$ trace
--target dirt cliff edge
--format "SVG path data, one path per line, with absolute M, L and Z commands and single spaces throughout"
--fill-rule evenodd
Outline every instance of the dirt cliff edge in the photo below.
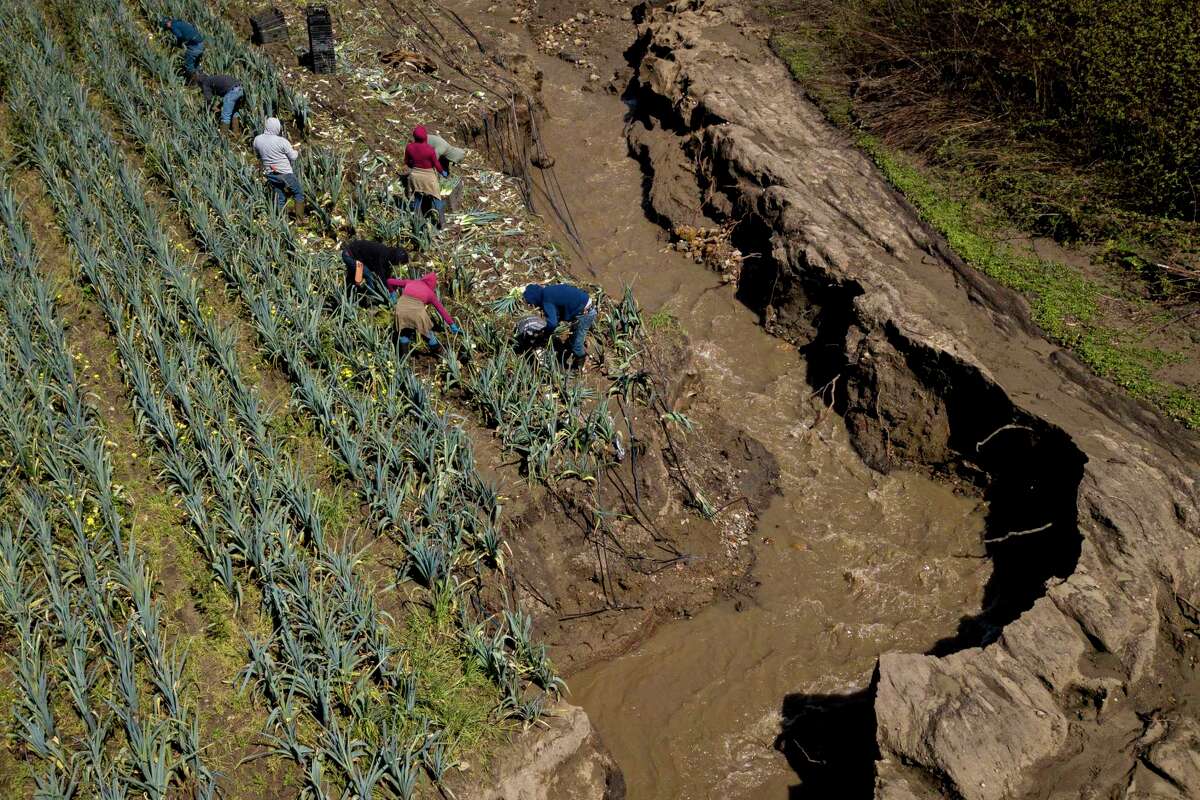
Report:
M 889 653 L 880 658 L 875 682 L 876 798 L 960 796 L 969 800 L 1061 796 L 1200 797 L 1200 765 L 1195 754 L 1200 570 L 1200 498 L 1196 439 L 1091 375 L 1037 332 L 1021 299 L 963 266 L 887 185 L 872 164 L 808 103 L 734 2 L 684 0 L 640 11 L 635 117 L 629 140 L 651 176 L 651 210 L 667 224 L 692 224 L 699 215 L 736 224 L 735 242 L 752 255 L 740 277 L 741 297 L 760 310 L 772 331 L 803 346 L 818 384 L 830 386 L 860 453 L 876 469 L 924 468 L 977 482 L 993 508 L 982 553 L 996 562 L 984 615 L 964 620 L 960 635 L 925 654 Z M 694 201 L 652 186 L 676 179 L 680 165 L 694 165 Z

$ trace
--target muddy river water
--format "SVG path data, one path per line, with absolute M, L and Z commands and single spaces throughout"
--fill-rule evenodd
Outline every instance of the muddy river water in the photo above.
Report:
M 749 546 L 756 549 L 754 596 L 711 605 L 691 618 L 663 624 L 633 652 L 570 677 L 571 700 L 584 707 L 626 776 L 629 800 L 669 798 L 786 798 L 799 778 L 775 745 L 790 697 L 849 694 L 868 685 L 876 657 L 885 650 L 924 651 L 955 631 L 961 617 L 977 613 L 991 565 L 977 556 L 986 507 L 922 475 L 897 473 L 885 477 L 868 469 L 849 446 L 842 421 L 827 409 L 806 380 L 806 364 L 796 349 L 765 333 L 755 316 L 716 275 L 668 248 L 661 232 L 642 212 L 642 171 L 624 143 L 625 105 L 613 94 L 580 91 L 588 76 L 558 59 L 538 55 L 547 114 L 541 132 L 597 282 L 613 292 L 632 282 L 646 310 L 666 309 L 676 317 L 692 343 L 703 389 L 693 402 L 757 437 L 779 460 L 782 493 L 765 512 Z M 494 16 L 481 22 L 504 26 Z

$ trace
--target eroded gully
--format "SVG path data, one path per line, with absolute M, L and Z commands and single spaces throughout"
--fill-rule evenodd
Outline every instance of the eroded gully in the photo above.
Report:
M 663 624 L 633 652 L 571 676 L 571 699 L 584 707 L 626 776 L 629 798 L 785 798 L 798 776 L 776 744 L 785 716 L 838 695 L 850 695 L 867 687 L 877 655 L 886 650 L 925 651 L 955 631 L 961 618 L 977 613 L 991 566 L 978 556 L 986 509 L 979 500 L 916 473 L 878 474 L 867 468 L 849 446 L 841 419 L 827 409 L 806 379 L 806 363 L 796 348 L 768 335 L 720 277 L 668 248 L 662 232 L 642 211 L 642 171 L 625 144 L 625 105 L 616 95 L 580 90 L 588 75 L 558 59 L 536 53 L 536 65 L 544 74 L 542 136 L 586 254 L 578 268 L 612 293 L 631 283 L 646 311 L 669 310 L 690 340 L 700 387 L 687 413 L 739 426 L 761 441 L 779 461 L 781 494 L 764 513 L 749 546 L 756 549 L 754 597 L 715 603 L 691 618 Z M 506 8 L 472 13 L 474 25 L 512 32 Z M 842 777 L 871 785 L 869 758 L 862 775 Z

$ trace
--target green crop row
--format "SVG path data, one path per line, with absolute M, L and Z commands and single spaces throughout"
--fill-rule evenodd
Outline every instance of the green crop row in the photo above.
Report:
M 103 429 L 85 399 L 50 288 L 40 274 L 32 240 L 4 174 L 0 180 L 0 300 L 7 331 L 0 339 L 0 446 L 7 475 L 3 488 L 7 522 L 0 526 L 0 616 L 16 636 L 13 670 L 19 688 L 16 716 L 20 739 L 45 765 L 35 777 L 38 798 L 71 798 L 81 786 L 91 787 L 97 797 L 116 800 L 134 792 L 149 798 L 166 798 L 173 784 L 190 784 L 196 798 L 215 797 L 215 777 L 204 763 L 197 715 L 181 694 L 186 655 L 165 639 L 161 605 L 153 591 L 153 580 L 123 518 L 125 502 L 117 490 Z

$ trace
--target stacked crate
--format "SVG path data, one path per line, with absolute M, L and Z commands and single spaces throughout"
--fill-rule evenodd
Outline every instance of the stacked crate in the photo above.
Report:
M 286 41 L 288 37 L 286 21 L 281 11 L 274 6 L 250 18 L 253 37 L 253 41 L 259 44 L 265 44 L 280 41 Z
M 325 5 L 308 5 L 306 9 L 307 26 L 309 38 L 309 50 L 312 70 L 316 73 L 331 73 L 335 71 L 335 62 L 334 39 L 331 18 L 328 9 Z

